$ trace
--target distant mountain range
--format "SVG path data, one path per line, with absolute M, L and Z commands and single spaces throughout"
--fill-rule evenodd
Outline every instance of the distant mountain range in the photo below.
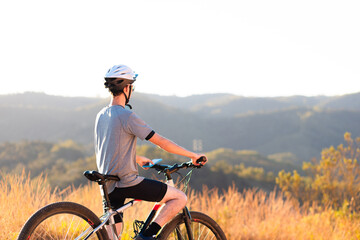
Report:
M 203 151 L 209 151 L 220 148 L 230 148 L 236 150 L 254 150 L 264 155 L 275 154 L 294 157 L 290 158 L 297 164 L 309 160 L 313 157 L 319 157 L 321 150 L 332 145 L 336 146 L 343 142 L 343 134 L 347 131 L 352 133 L 354 137 L 360 136 L 360 93 L 331 97 L 322 96 L 312 97 L 297 96 L 289 97 L 275 97 L 269 98 L 243 97 L 227 94 L 210 94 L 185 97 L 166 96 L 138 93 L 134 93 L 131 103 L 134 111 L 159 133 L 188 148 L 192 148 L 194 139 L 201 139 Z M 93 142 L 93 127 L 96 114 L 104 106 L 108 104 L 109 99 L 95 98 L 50 96 L 42 93 L 23 93 L 25 94 L 0 95 L 0 142 L 25 140 L 40 140 L 56 142 L 62 140 L 71 139 L 90 146 Z

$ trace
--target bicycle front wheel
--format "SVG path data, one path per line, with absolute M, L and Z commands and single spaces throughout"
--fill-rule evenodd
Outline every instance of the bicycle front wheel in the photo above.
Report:
M 220 227 L 213 219 L 206 215 L 202 213 L 198 212 L 190 212 L 191 218 L 191 230 L 194 240 L 208 240 L 212 239 L 217 240 L 226 240 L 226 236 Z M 158 238 L 162 240 L 188 240 L 190 239 L 188 235 L 184 220 L 183 214 L 179 214 L 179 215 L 175 217 L 172 221 L 165 225 Z
M 98 217 L 89 209 L 79 204 L 71 202 L 58 202 L 45 206 L 32 215 L 25 224 L 19 234 L 18 240 L 43 239 L 83 239 L 97 226 L 101 223 Z M 96 239 L 103 240 L 107 239 L 107 232 L 103 229 L 101 229 L 90 236 L 88 239 Z

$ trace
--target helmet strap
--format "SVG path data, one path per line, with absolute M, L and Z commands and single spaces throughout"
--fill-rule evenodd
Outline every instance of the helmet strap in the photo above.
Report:
M 131 110 L 132 108 L 132 106 L 130 104 L 126 104 L 126 106 L 128 106 Z
M 129 103 L 129 102 L 131 95 L 132 90 L 130 88 L 129 95 L 128 97 L 125 93 L 126 92 L 123 92 L 126 100 L 125 105 L 129 107 L 131 110 L 132 108 L 132 107 Z

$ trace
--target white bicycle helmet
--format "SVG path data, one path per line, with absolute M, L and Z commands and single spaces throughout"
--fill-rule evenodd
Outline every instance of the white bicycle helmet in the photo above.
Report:
M 137 75 L 132 69 L 125 65 L 116 65 L 111 68 L 108 71 L 105 76 L 105 82 L 104 84 L 106 88 L 120 90 L 120 91 L 128 84 L 132 84 L 136 79 Z

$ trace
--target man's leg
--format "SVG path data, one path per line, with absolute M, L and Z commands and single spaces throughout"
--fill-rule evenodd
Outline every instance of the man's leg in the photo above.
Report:
M 116 233 L 115 233 L 117 237 L 119 236 L 122 230 L 122 222 L 117 223 L 115 225 L 116 229 Z M 112 234 L 113 232 L 110 226 L 109 225 L 105 225 L 105 228 L 109 237 L 109 239 L 113 239 L 113 235 Z
M 181 191 L 171 186 L 167 186 L 167 190 L 161 202 L 165 204 L 158 215 L 145 231 L 143 235 L 139 235 L 135 240 L 144 239 L 155 239 L 151 237 L 157 234 L 162 227 L 174 217 L 175 217 L 178 212 L 185 207 L 187 200 L 187 196 Z
M 166 204 L 165 205 L 164 207 L 163 207 L 158 215 L 154 221 L 162 227 L 163 226 L 174 217 L 175 217 L 178 212 L 185 207 L 187 201 L 187 197 L 185 193 L 174 187 L 168 186 L 167 191 L 164 197 L 161 202 Z

